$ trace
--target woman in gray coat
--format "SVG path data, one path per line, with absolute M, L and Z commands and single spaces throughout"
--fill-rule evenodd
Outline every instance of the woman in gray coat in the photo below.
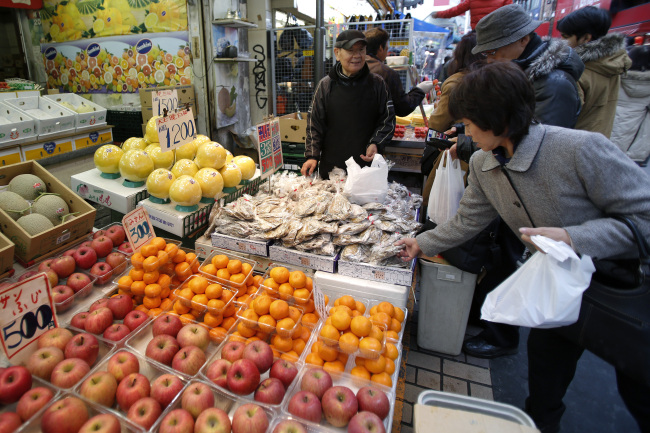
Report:
M 600 134 L 532 123 L 535 106 L 534 90 L 521 69 L 510 63 L 494 62 L 468 74 L 452 94 L 450 108 L 453 117 L 464 121 L 467 132 L 483 151 L 475 153 L 470 161 L 469 181 L 455 217 L 432 230 L 398 242 L 406 247 L 399 255 L 406 261 L 424 254 L 432 256 L 460 244 L 474 236 L 499 215 L 515 233 L 521 233 L 523 242 L 530 243 L 530 236 L 538 234 L 567 243 L 579 254 L 587 254 L 593 258 L 634 257 L 638 251 L 631 234 L 624 224 L 612 219 L 607 215 L 623 215 L 631 218 L 646 237 L 650 236 L 650 178 L 611 142 Z M 571 381 L 583 349 L 549 329 L 532 329 L 528 341 L 529 369 L 529 396 L 526 403 L 527 410 L 542 432 L 556 432 L 565 407 L 562 400 Z M 650 431 L 650 389 L 617 371 L 618 391 L 643 431 Z

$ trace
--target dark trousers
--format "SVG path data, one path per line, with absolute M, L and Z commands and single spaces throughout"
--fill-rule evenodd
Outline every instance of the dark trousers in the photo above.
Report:
M 566 408 L 562 401 L 570 383 L 574 377 L 578 361 L 583 353 L 584 349 L 563 337 L 551 329 L 531 329 L 528 341 L 529 385 L 529 396 L 526 401 L 526 410 L 533 419 L 542 433 L 550 433 L 559 431 L 560 420 Z M 641 384 L 639 380 L 626 376 L 617 370 L 616 374 L 619 393 L 628 409 L 639 425 L 642 432 L 646 433 L 650 432 L 650 387 Z

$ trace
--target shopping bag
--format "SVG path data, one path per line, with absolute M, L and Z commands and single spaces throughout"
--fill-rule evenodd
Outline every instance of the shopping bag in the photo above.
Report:
M 344 186 L 343 192 L 348 198 L 350 202 L 361 205 L 373 202 L 383 203 L 385 199 L 388 189 L 388 167 L 386 161 L 378 152 L 374 157 L 370 167 L 360 167 L 351 156 L 346 162 L 348 176 Z
M 486 299 L 481 309 L 481 319 L 488 321 L 535 328 L 553 328 L 573 324 L 578 320 L 583 292 L 588 288 L 595 268 L 590 257 L 585 255 L 580 258 L 566 243 L 557 241 L 541 236 L 532 236 L 531 240 L 544 252 L 537 252 L 506 280 L 487 295 Z
M 456 213 L 464 191 L 463 174 L 458 158 L 452 162 L 447 149 L 443 154 L 442 160 L 435 174 L 435 178 L 430 193 L 427 214 L 431 220 L 437 224 L 441 224 L 452 218 Z

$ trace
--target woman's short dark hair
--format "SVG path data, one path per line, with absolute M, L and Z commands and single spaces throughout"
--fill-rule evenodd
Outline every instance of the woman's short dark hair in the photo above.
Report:
M 468 119 L 483 131 L 491 130 L 494 135 L 508 137 L 516 144 L 527 134 L 534 115 L 535 105 L 535 93 L 532 85 L 520 67 L 511 62 L 505 62 L 497 61 L 475 68 L 466 74 L 450 96 L 449 111 L 454 119 Z
M 598 39 L 607 34 L 611 25 L 611 17 L 609 11 L 592 6 L 587 6 L 571 13 L 558 21 L 557 26 L 558 31 L 567 35 L 575 35 L 578 39 L 587 34 L 591 34 L 593 40 Z
M 650 70 L 650 45 L 644 45 L 642 46 L 633 46 L 628 49 L 628 54 L 632 61 L 632 65 L 629 70 L 646 71 Z
M 380 47 L 385 47 L 389 39 L 389 35 L 383 28 L 379 27 L 375 27 L 371 29 L 364 32 L 366 38 L 367 44 L 366 49 L 366 53 L 370 55 L 376 55 Z
M 453 59 L 448 67 L 448 75 L 450 76 L 466 69 L 472 64 L 476 62 L 482 58 L 481 54 L 472 54 L 471 51 L 477 44 L 476 33 L 472 31 L 461 38 L 456 47 L 453 54 Z

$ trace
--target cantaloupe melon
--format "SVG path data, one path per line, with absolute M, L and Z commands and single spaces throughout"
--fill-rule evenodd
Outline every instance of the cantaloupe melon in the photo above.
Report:
M 12 179 L 9 183 L 9 191 L 16 193 L 27 200 L 34 200 L 41 194 L 47 192 L 46 184 L 38 177 L 32 174 L 20 174 Z
M 46 194 L 39 197 L 32 205 L 32 212 L 40 214 L 48 218 L 55 226 L 61 223 L 64 216 L 70 213 L 68 204 L 60 196 L 52 194 Z
M 29 235 L 34 236 L 54 227 L 54 224 L 46 217 L 36 213 L 31 214 L 23 216 L 17 220 L 17 224 L 21 226 Z
M 29 210 L 30 204 L 23 198 L 19 195 L 13 192 L 9 191 L 2 191 L 0 194 L 0 208 L 4 210 L 12 218 L 16 220 L 22 216 L 25 211 Z

